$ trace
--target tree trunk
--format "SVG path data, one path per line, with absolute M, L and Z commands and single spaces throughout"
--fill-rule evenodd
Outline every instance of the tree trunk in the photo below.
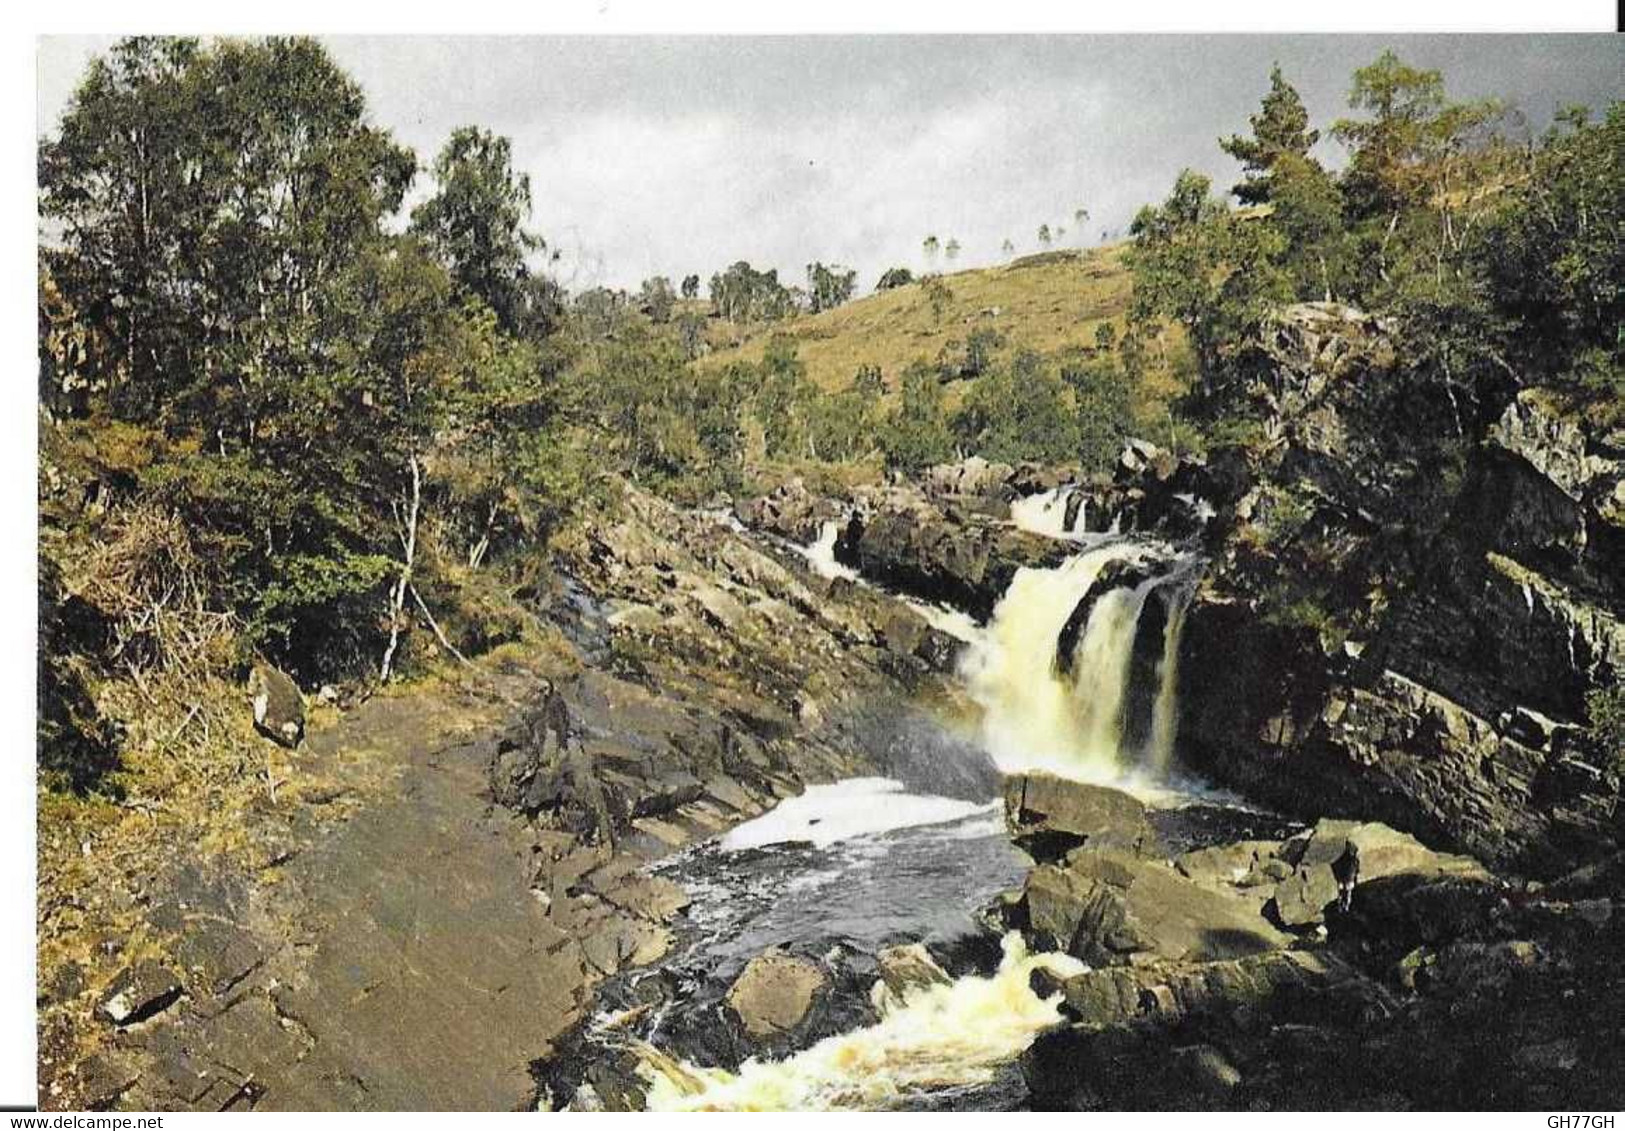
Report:
M 398 645 L 404 605 L 410 584 L 415 560 L 415 548 L 421 497 L 421 471 L 419 462 L 415 453 L 408 460 L 411 477 L 411 495 L 401 535 L 404 553 L 401 571 L 391 596 L 389 640 L 381 660 L 380 682 L 387 682 L 391 674 L 395 655 Z

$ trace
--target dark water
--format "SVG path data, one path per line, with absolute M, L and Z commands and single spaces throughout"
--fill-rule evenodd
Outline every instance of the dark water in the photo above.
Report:
M 734 971 L 769 946 L 820 955 L 837 946 L 864 955 L 898 942 L 921 941 L 949 950 L 980 931 L 975 916 L 997 893 L 1021 882 L 1031 862 L 1008 842 L 1000 816 L 991 806 L 985 811 L 951 823 L 860 836 L 823 847 L 795 844 L 730 851 L 712 843 L 676 858 L 658 869 L 694 894 L 682 960 L 707 971 Z

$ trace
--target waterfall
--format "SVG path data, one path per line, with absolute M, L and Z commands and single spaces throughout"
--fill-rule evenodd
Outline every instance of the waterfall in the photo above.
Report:
M 1042 771 L 1081 780 L 1116 781 L 1129 777 L 1161 781 L 1171 763 L 1177 727 L 1177 656 L 1189 590 L 1184 571 L 1147 573 L 1158 554 L 1149 546 L 1119 541 L 1090 548 L 1055 569 L 1020 569 L 993 612 L 992 619 L 963 660 L 961 672 L 971 698 L 981 710 L 981 739 L 1002 772 Z M 1135 649 L 1148 601 L 1154 600 L 1163 616 L 1157 659 L 1135 664 Z M 1136 666 L 1157 685 L 1132 693 Z M 1111 566 L 1122 584 L 1102 575 Z
M 813 570 L 821 576 L 833 579 L 839 578 L 850 580 L 857 579 L 856 571 L 838 562 L 835 557 L 835 546 L 839 535 L 840 523 L 832 520 L 821 524 L 818 538 L 810 545 L 796 547 L 806 559 Z
M 1185 618 L 1192 594 L 1190 585 L 1180 584 L 1166 590 L 1169 607 L 1164 628 L 1163 650 L 1158 669 L 1158 688 L 1153 710 L 1153 725 L 1147 761 L 1148 770 L 1157 781 L 1165 778 L 1172 762 L 1177 737 L 1179 645 Z
M 1057 539 L 1074 540 L 1086 530 L 1087 497 L 1070 484 L 1059 487 L 1015 500 L 1010 506 L 1011 520 L 1020 529 Z

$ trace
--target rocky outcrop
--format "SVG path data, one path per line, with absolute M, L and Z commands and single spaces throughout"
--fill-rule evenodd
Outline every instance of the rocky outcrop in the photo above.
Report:
M 812 493 L 798 476 L 787 481 L 766 494 L 741 501 L 734 510 L 737 518 L 746 527 L 772 534 L 798 544 L 807 544 L 815 539 L 824 523 L 841 519 L 849 508 L 840 501 Z
M 1625 547 L 1617 503 L 1625 463 L 1538 390 L 1525 391 L 1498 409 L 1460 399 L 1447 386 L 1407 380 L 1383 322 L 1336 305 L 1312 304 L 1283 311 L 1260 346 L 1261 369 L 1254 391 L 1264 420 L 1265 442 L 1217 453 L 1195 474 L 1218 514 L 1201 537 L 1212 562 L 1187 616 L 1182 651 L 1181 739 L 1198 770 L 1293 810 L 1367 815 L 1527 874 L 1552 877 L 1621 844 L 1620 762 L 1587 737 L 1586 694 L 1616 681 L 1625 662 Z M 1138 477 L 1145 500 L 1165 498 L 1148 461 Z M 1142 502 L 1141 528 L 1177 533 Z
M 1324 819 L 1284 839 L 1210 842 L 1188 849 L 1170 861 L 1083 842 L 1060 859 L 1035 866 L 1022 893 L 997 913 L 1037 947 L 1064 948 L 1093 967 L 1067 977 L 1035 978 L 1034 992 L 1058 999 L 1063 1023 L 1040 1036 L 1020 1059 L 1031 1106 L 1043 1110 L 1518 1107 L 1576 1089 L 1600 1103 L 1621 1083 L 1605 1048 L 1621 1031 L 1622 989 L 1610 956 L 1625 932 L 1619 897 L 1593 895 L 1613 872 L 1597 865 L 1547 893 L 1510 886 L 1467 857 L 1435 851 L 1408 835 L 1381 824 Z M 1093 789 L 1059 783 L 1050 790 L 1075 802 L 1049 801 L 1057 812 L 1089 803 Z M 1031 820 L 1012 820 L 1013 834 Z
M 1014 843 L 1039 862 L 1054 863 L 1072 850 L 1083 846 L 1124 848 L 1132 852 L 1149 851 L 1156 843 L 1142 802 L 1120 790 L 1062 779 L 1043 773 L 1012 775 L 1004 780 L 1005 824 Z
M 836 544 L 836 557 L 874 582 L 964 610 L 985 621 L 1017 570 L 1024 566 L 1054 566 L 1068 557 L 1068 545 L 1020 530 L 984 515 L 934 505 L 912 490 L 900 489 L 870 498 L 844 529 Z

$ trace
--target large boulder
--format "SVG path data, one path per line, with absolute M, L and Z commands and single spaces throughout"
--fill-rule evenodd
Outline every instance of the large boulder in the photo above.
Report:
M 297 686 L 287 674 L 263 661 L 252 666 L 248 683 L 255 726 L 263 734 L 283 746 L 295 749 L 303 739 L 305 727 L 304 701 Z
M 1068 543 L 1017 529 L 1009 523 L 952 506 L 938 507 L 913 490 L 894 489 L 868 499 L 862 513 L 853 517 L 836 543 L 836 557 L 868 579 L 931 601 L 947 604 L 986 620 L 1018 569 L 1027 566 L 1050 567 L 1062 563 L 1075 548 Z
M 763 495 L 746 500 L 736 506 L 735 513 L 739 521 L 751 529 L 764 531 L 800 544 L 810 544 L 818 535 L 823 524 L 840 518 L 848 506 L 834 499 L 815 494 L 807 488 L 803 480 L 798 477 L 789 480 Z
M 774 1038 L 790 1033 L 808 1017 L 818 994 L 829 982 L 819 964 L 808 959 L 770 950 L 752 959 L 728 991 L 725 1001 L 749 1037 L 760 1039 Z
M 873 991 L 874 1005 L 882 1014 L 903 1004 L 911 994 L 930 987 L 950 984 L 951 979 L 923 944 L 913 943 L 882 948 L 875 957 L 879 977 Z
M 1005 780 L 1004 803 L 1007 829 L 1013 841 L 1036 860 L 1054 862 L 1086 843 L 1094 847 L 1113 846 L 1137 852 L 1148 849 L 1155 843 L 1144 804 L 1127 793 L 1107 787 L 1069 780 L 1042 773 L 1012 775 Z
M 1119 849 L 1082 849 L 1072 852 L 1063 863 L 1040 865 L 1029 874 L 1023 894 L 1026 920 L 1037 944 L 1060 948 L 1096 966 L 1131 964 L 1154 958 L 1184 961 L 1211 961 L 1267 952 L 1288 945 L 1292 939 L 1269 923 L 1261 913 L 1261 900 L 1248 893 L 1219 890 L 1193 882 L 1163 861 L 1150 860 Z

